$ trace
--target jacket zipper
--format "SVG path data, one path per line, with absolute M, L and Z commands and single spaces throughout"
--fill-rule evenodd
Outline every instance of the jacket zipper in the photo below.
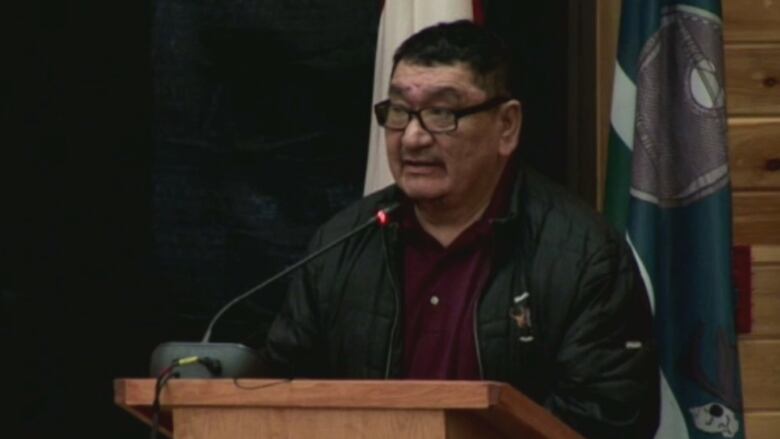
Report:
M 489 286 L 491 278 L 496 274 L 494 271 L 494 267 L 491 267 L 491 274 L 483 287 L 483 290 L 479 292 L 475 300 L 473 308 L 473 331 L 478 368 L 479 378 L 484 381 L 484 372 L 479 338 L 478 323 L 478 311 L 480 300 Z M 495 250 L 495 236 L 496 230 L 494 229 L 491 239 L 493 240 L 492 246 Z M 497 220 L 491 220 L 491 226 L 496 227 Z
M 390 281 L 395 301 L 395 307 L 393 321 L 390 334 L 386 364 L 385 379 L 390 379 L 390 374 L 393 345 L 397 326 L 400 306 L 398 288 L 396 282 L 395 276 L 391 267 L 391 261 L 386 240 L 386 234 L 382 232 L 382 238 L 383 248 L 387 261 L 386 268 Z
M 484 380 L 484 376 L 480 345 L 479 340 L 477 318 L 478 314 L 477 311 L 479 304 L 480 294 L 475 301 L 473 309 L 473 332 L 474 336 L 475 346 L 477 361 L 479 376 L 480 380 Z

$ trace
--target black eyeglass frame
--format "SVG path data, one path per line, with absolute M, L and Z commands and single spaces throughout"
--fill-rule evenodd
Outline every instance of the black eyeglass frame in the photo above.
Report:
M 436 108 L 424 108 L 416 111 L 410 110 L 404 110 L 409 115 L 406 124 L 400 128 L 387 127 L 385 124 L 391 103 L 389 98 L 374 105 L 374 111 L 378 124 L 384 128 L 397 131 L 404 131 L 413 118 L 411 117 L 416 117 L 422 128 L 431 133 L 439 134 L 457 131 L 459 119 L 465 116 L 489 110 L 513 99 L 507 96 L 496 96 L 481 103 L 473 106 L 455 110 L 442 109 L 451 112 L 454 118 L 452 129 L 438 131 L 429 129 L 425 124 L 421 115 L 423 111 L 430 110 Z M 384 113 L 384 117 L 380 116 Z

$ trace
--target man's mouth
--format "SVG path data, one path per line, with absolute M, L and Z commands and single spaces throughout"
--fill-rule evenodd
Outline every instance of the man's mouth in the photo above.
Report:
M 411 172 L 422 171 L 426 172 L 443 167 L 443 162 L 436 160 L 430 160 L 408 159 L 403 160 L 403 165 L 406 170 Z
M 415 174 L 429 174 L 440 171 L 444 167 L 443 163 L 437 160 L 403 160 L 404 172 Z

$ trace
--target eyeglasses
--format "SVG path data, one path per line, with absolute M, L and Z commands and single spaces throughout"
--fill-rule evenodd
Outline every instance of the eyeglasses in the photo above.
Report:
M 425 108 L 417 111 L 413 111 L 393 103 L 389 99 L 375 104 L 374 109 L 378 124 L 386 129 L 397 130 L 404 130 L 411 120 L 412 116 L 416 116 L 422 127 L 430 133 L 441 133 L 452 132 L 458 128 L 458 120 L 462 117 L 491 109 L 512 99 L 508 97 L 501 96 L 490 99 L 480 104 L 462 109 L 454 110 L 443 108 Z

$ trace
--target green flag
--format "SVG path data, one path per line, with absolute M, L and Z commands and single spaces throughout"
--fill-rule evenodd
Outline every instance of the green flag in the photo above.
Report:
M 615 226 L 624 231 L 635 254 L 654 309 L 662 376 L 661 423 L 657 437 L 666 439 L 685 438 L 745 438 L 734 316 L 735 296 L 731 276 L 731 201 L 728 168 L 721 11 L 719 0 L 624 0 L 615 75 L 606 195 L 606 213 Z

